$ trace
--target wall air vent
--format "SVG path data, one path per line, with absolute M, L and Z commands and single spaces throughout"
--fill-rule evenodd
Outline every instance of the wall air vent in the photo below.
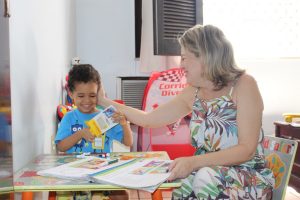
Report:
M 116 96 L 118 100 L 119 99 L 123 100 L 126 105 L 139 109 L 142 109 L 142 103 L 144 92 L 144 90 L 148 82 L 149 77 L 144 77 L 138 76 L 140 77 L 134 76 L 129 76 L 127 77 L 117 77 L 117 92 Z

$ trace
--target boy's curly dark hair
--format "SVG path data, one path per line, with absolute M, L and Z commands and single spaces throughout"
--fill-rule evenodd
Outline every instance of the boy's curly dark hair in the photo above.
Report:
M 75 84 L 78 83 L 84 83 L 93 82 L 97 83 L 99 91 L 101 84 L 101 80 L 100 75 L 98 72 L 92 65 L 88 64 L 77 64 L 79 65 L 74 65 L 71 69 L 68 74 L 68 87 L 70 92 L 73 92 L 75 88 Z

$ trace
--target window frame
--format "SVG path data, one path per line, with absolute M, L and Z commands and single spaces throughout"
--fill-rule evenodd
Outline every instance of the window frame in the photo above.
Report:
M 154 51 L 154 55 L 173 56 L 180 56 L 180 46 L 177 40 L 178 37 L 183 34 L 184 31 L 193 26 L 197 24 L 203 24 L 203 0 L 153 0 L 153 33 Z M 164 16 L 164 6 L 171 6 L 175 3 L 180 4 L 180 10 L 173 7 L 174 14 L 179 12 L 186 8 L 184 4 L 195 4 L 195 9 L 193 14 L 192 19 L 187 20 L 183 19 L 189 17 L 188 15 L 183 16 L 179 19 L 182 24 L 177 23 L 178 26 L 174 26 L 174 29 L 179 30 L 178 32 L 171 37 L 165 37 L 165 32 L 167 32 L 166 23 L 164 23 L 164 17 L 168 20 L 167 14 Z M 172 21 L 175 19 L 168 18 Z M 183 25 L 182 23 L 187 23 Z M 191 24 L 191 20 L 193 21 Z

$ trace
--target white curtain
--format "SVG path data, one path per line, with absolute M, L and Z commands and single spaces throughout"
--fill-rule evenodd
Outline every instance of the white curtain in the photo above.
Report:
M 151 72 L 154 71 L 161 71 L 172 68 L 181 66 L 180 65 L 180 56 L 157 56 L 153 54 L 153 8 L 152 1 L 150 0 L 143 0 L 142 3 L 142 30 L 141 41 L 140 62 L 139 71 L 145 73 Z

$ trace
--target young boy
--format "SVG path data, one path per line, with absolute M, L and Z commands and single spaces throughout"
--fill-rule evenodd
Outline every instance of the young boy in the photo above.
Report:
M 60 124 L 56 135 L 55 142 L 59 151 L 69 153 L 80 152 L 103 153 L 101 152 L 109 153 L 112 145 L 112 141 L 116 140 L 123 143 L 127 146 L 131 146 L 133 143 L 132 133 L 129 125 L 124 115 L 117 111 L 113 117 L 114 121 L 119 124 L 115 126 L 106 132 L 105 135 L 104 147 L 100 148 L 93 148 L 92 142 L 93 142 L 95 138 L 89 130 L 85 122 L 96 116 L 100 111 L 97 107 L 97 94 L 101 86 L 100 74 L 89 64 L 79 64 L 81 65 L 76 65 L 69 71 L 68 86 L 70 95 L 74 102 L 74 103 L 77 108 L 67 113 L 63 118 Z
M 73 100 L 75 105 L 77 108 L 67 113 L 62 119 L 56 135 L 55 142 L 59 151 L 69 153 L 79 152 L 104 153 L 110 153 L 112 142 L 114 140 L 121 142 L 127 146 L 132 146 L 133 140 L 131 129 L 124 115 L 120 112 L 116 111 L 113 117 L 114 122 L 119 123 L 119 124 L 105 132 L 105 136 L 104 147 L 98 148 L 93 148 L 92 142 L 93 142 L 95 138 L 89 130 L 85 122 L 96 116 L 101 111 L 96 108 L 98 92 L 101 87 L 101 81 L 99 73 L 89 64 L 74 65 L 69 72 L 68 85 L 70 95 Z M 110 193 L 110 199 L 128 199 L 128 194 L 124 191 Z M 80 199 L 82 194 L 74 193 L 74 199 Z M 88 192 L 83 195 L 90 197 L 92 193 Z

